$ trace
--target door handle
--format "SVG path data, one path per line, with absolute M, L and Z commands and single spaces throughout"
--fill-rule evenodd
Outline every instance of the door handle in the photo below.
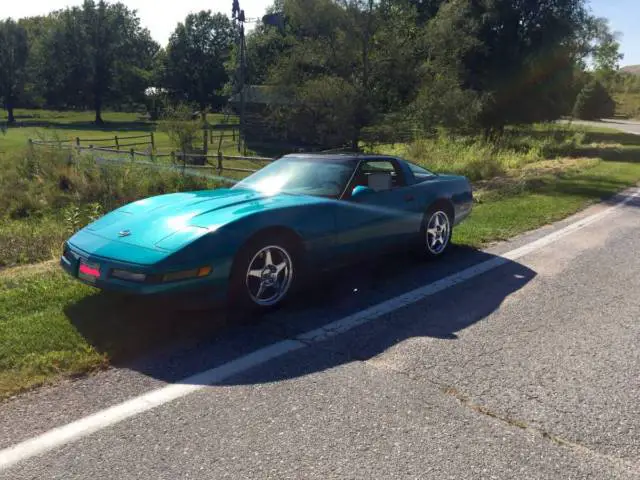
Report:
M 413 195 L 409 194 L 407 196 L 406 194 L 404 198 L 405 202 L 409 202 L 414 201 L 415 197 Z

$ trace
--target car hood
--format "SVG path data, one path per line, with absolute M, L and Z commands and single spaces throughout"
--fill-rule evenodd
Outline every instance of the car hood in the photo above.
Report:
M 112 212 L 86 227 L 82 230 L 112 241 L 148 248 L 156 248 L 173 251 L 235 219 L 278 206 L 301 203 L 297 198 L 287 194 L 269 195 L 250 190 L 232 189 L 219 189 L 215 190 L 169 194 L 149 198 L 131 203 Z

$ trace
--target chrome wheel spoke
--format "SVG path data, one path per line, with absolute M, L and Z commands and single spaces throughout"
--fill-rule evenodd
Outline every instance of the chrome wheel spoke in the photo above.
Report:
M 287 266 L 287 263 L 284 261 L 277 265 L 275 265 L 275 271 L 276 275 L 281 273 Z
M 263 295 L 265 290 L 266 290 L 265 282 L 261 282 L 257 292 L 255 296 L 256 296 L 257 299 L 261 299 L 262 295 Z
M 248 272 L 248 276 L 256 278 L 262 278 L 262 274 L 263 270 L 261 269 L 255 269 L 253 270 L 249 270 Z
M 273 263 L 272 254 L 270 249 L 267 249 L 265 252 L 265 266 L 269 266 L 273 265 Z

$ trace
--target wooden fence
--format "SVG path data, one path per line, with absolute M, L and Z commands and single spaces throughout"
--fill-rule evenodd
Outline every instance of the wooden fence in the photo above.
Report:
M 81 141 L 77 141 L 73 144 L 69 144 L 58 141 L 41 141 L 28 139 L 30 147 L 48 147 L 63 148 L 80 152 L 121 154 L 126 153 L 127 159 L 133 162 L 137 160 L 150 159 L 153 163 L 162 158 L 170 159 L 170 164 L 192 169 L 214 169 L 219 175 L 226 171 L 246 173 L 253 173 L 259 169 L 236 166 L 240 162 L 254 162 L 269 163 L 276 159 L 269 157 L 225 155 L 221 152 L 210 154 L 199 153 L 193 154 L 173 151 L 166 153 L 160 153 L 152 151 L 148 152 L 137 151 L 131 146 L 127 151 L 121 148 L 130 145 L 120 144 L 118 148 L 91 145 L 82 147 Z M 119 141 L 124 137 L 118 137 Z
M 80 137 L 76 137 L 75 141 L 76 147 L 83 147 L 82 143 L 87 144 L 91 147 L 98 145 L 105 148 L 112 148 L 118 150 L 141 146 L 142 145 L 147 145 L 151 147 L 151 150 L 155 150 L 155 141 L 153 132 L 146 134 L 126 136 L 120 136 L 116 135 L 113 137 L 86 139 L 81 139 Z M 142 139 L 146 139 L 143 141 L 137 141 Z M 103 142 L 112 142 L 106 144 Z

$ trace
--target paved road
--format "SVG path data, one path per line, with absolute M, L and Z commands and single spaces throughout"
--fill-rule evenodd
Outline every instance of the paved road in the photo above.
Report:
M 581 125 L 582 125 L 611 128 L 627 133 L 635 134 L 640 135 L 640 122 L 631 120 L 611 119 L 604 119 L 601 121 L 588 121 L 572 120 L 571 123 Z
M 0 471 L 0 478 L 33 479 L 319 478 L 550 479 L 640 479 L 640 197 L 586 226 L 491 270 L 399 308 L 383 311 L 373 320 L 340 334 L 327 335 L 240 373 L 105 428 Z M 404 259 L 387 259 L 343 272 L 338 282 L 319 281 L 316 293 L 308 292 L 286 309 L 258 323 L 211 331 L 143 360 L 84 379 L 24 395 L 0 405 L 0 450 L 12 445 L 200 371 L 224 364 L 245 354 L 326 325 L 371 306 L 491 260 L 528 245 L 609 208 L 601 204 L 567 220 L 481 252 L 457 248 L 447 262 L 421 266 Z

